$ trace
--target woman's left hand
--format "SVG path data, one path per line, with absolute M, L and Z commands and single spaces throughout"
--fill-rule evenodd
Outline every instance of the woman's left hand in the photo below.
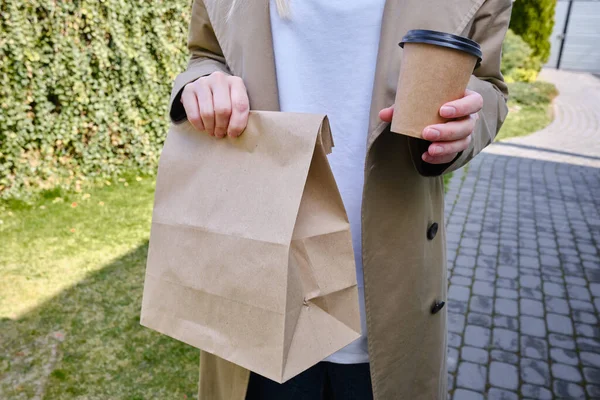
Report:
M 479 117 L 478 112 L 483 108 L 483 97 L 478 93 L 470 90 L 466 90 L 464 97 L 460 99 L 444 104 L 440 109 L 440 116 L 451 120 L 442 124 L 432 125 L 425 128 L 422 135 L 424 139 L 432 142 L 427 151 L 422 156 L 423 161 L 432 164 L 444 164 L 452 162 L 456 157 L 458 153 L 467 149 L 471 141 L 476 122 Z M 393 114 L 393 106 L 380 111 L 379 115 L 382 120 L 387 122 L 391 122 Z

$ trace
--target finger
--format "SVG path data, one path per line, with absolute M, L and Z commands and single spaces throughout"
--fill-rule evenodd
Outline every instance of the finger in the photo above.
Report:
M 214 136 L 214 112 L 213 97 L 212 92 L 208 84 L 204 83 L 196 85 L 195 92 L 198 101 L 200 113 L 201 118 L 206 131 L 209 135 Z
M 188 121 L 199 131 L 204 131 L 205 129 L 202 119 L 200 115 L 198 100 L 195 93 L 191 90 L 184 90 L 181 97 L 181 101 L 185 110 L 187 117 Z
M 434 157 L 438 157 L 457 153 L 463 151 L 467 149 L 472 139 L 472 135 L 468 135 L 468 136 L 462 139 L 450 142 L 435 142 L 430 145 L 428 149 L 428 154 Z
M 249 101 L 246 88 L 241 78 L 231 78 L 230 83 L 231 113 L 227 130 L 227 134 L 231 137 L 236 137 L 240 135 L 246 127 L 248 121 L 249 111 Z
M 483 106 L 483 97 L 478 93 L 467 89 L 463 98 L 449 102 L 443 105 L 440 110 L 440 115 L 445 118 L 458 118 L 467 116 L 471 114 L 479 112 Z
M 379 113 L 379 117 L 382 121 L 387 122 L 391 122 L 393 117 L 394 107 L 395 106 L 393 106 L 386 108 L 382 109 Z
M 452 141 L 459 140 L 464 138 L 473 132 L 477 118 L 474 113 L 473 115 L 462 119 L 450 121 L 446 123 L 434 125 L 425 128 L 422 135 L 424 139 L 432 142 L 437 141 Z
M 213 95 L 215 122 L 215 136 L 221 138 L 226 136 L 232 110 L 231 109 L 231 101 L 229 84 L 227 78 L 219 75 L 211 82 L 211 88 Z
M 428 153 L 427 152 L 422 155 L 423 162 L 424 161 L 430 164 L 445 164 L 450 163 L 455 159 L 457 154 L 452 154 L 436 157 L 432 156 Z

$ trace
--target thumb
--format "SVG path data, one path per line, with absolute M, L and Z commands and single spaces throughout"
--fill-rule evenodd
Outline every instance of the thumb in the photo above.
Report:
M 394 106 L 393 105 L 389 107 L 382 109 L 379 113 L 379 118 L 383 121 L 387 122 L 391 122 L 392 120 L 394 110 Z

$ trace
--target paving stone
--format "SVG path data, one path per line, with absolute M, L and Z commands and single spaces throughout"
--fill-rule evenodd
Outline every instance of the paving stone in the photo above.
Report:
M 538 269 L 540 266 L 539 259 L 536 257 L 526 256 L 522 256 L 520 257 L 519 258 L 519 267 L 523 268 Z
M 591 399 L 600 399 L 600 386 L 591 385 L 587 385 L 586 388 L 588 395 Z
M 544 338 L 540 338 L 529 336 L 521 336 L 521 355 L 526 357 L 544 360 L 548 359 L 548 344 Z
M 582 386 L 578 385 L 574 383 L 570 382 L 555 380 L 553 384 L 553 391 L 555 395 L 559 398 L 576 399 L 580 399 L 585 398 L 585 392 Z
M 473 311 L 485 314 L 492 314 L 493 298 L 484 296 L 472 295 L 470 301 L 470 310 Z
M 475 267 L 476 262 L 476 258 L 472 256 L 460 255 L 459 255 L 456 260 L 455 264 L 459 267 L 467 268 L 471 269 Z M 463 238 L 464 242 L 465 238 Z
M 498 278 L 495 283 L 497 288 L 510 289 L 514 291 L 517 287 L 517 282 L 515 279 L 503 278 Z M 503 297 L 507 297 L 509 296 L 505 296 Z
M 529 383 L 537 385 L 545 386 L 549 386 L 550 382 L 550 375 L 549 368 L 547 363 L 542 361 L 525 358 L 521 358 L 521 378 L 525 383 Z
M 584 350 L 584 352 L 580 352 L 579 356 L 580 356 L 582 364 L 586 366 L 590 366 L 600 368 L 600 353 L 585 352 Z
M 501 328 L 505 328 L 511 330 L 518 330 L 519 328 L 519 322 L 517 318 L 505 316 L 497 316 L 495 317 L 494 318 L 494 325 Z
M 479 267 L 475 269 L 475 277 L 477 280 L 492 281 L 492 282 L 496 280 L 496 276 L 495 269 L 489 268 L 483 268 Z
M 487 371 L 485 366 L 479 365 L 474 363 L 466 362 L 461 362 L 458 367 L 457 382 L 457 386 L 463 388 L 479 391 L 483 391 L 485 388 L 487 377 Z
M 518 309 L 518 305 L 517 301 L 510 299 L 500 298 L 496 298 L 495 305 L 495 312 L 498 314 L 510 316 L 515 317 L 519 315 Z
M 553 297 L 546 297 L 545 301 L 546 309 L 549 312 L 560 314 L 569 314 L 570 308 L 567 300 L 559 298 Z
M 540 264 L 544 267 L 559 267 L 560 265 L 560 261 L 557 256 L 542 254 L 540 256 Z
M 514 352 L 518 351 L 519 347 L 519 339 L 518 332 L 505 329 L 501 328 L 495 328 L 493 331 L 493 338 L 492 345 L 494 349 L 500 349 Z
M 541 280 L 539 276 L 529 275 L 521 275 L 519 279 L 519 280 L 521 287 L 523 287 L 540 290 L 541 288 Z
M 517 367 L 513 365 L 494 361 L 490 364 L 489 377 L 489 381 L 491 385 L 501 388 L 515 390 L 519 387 L 519 376 Z
M 453 300 L 464 302 L 468 302 L 470 295 L 470 290 L 468 287 L 457 285 L 450 285 L 450 287 L 448 291 L 448 299 Z
M 588 301 L 576 300 L 571 299 L 570 298 L 569 303 L 570 304 L 572 309 L 577 310 L 590 312 L 594 312 L 594 305 Z
M 520 316 L 520 320 L 521 332 L 525 334 L 533 336 L 542 337 L 546 336 L 546 327 L 543 319 L 535 317 L 527 316 Z
M 473 285 L 472 290 L 473 294 L 492 297 L 494 294 L 494 285 L 492 282 L 484 281 L 475 281 Z
M 594 325 L 598 324 L 598 319 L 594 314 L 582 311 L 574 311 L 571 315 L 574 321 L 578 323 L 584 323 Z
M 588 367 L 584 367 L 583 370 L 584 375 L 587 382 L 590 383 L 596 384 L 600 384 L 600 369 Z
M 518 291 L 513 289 L 509 289 L 504 287 L 498 287 L 496 291 L 496 296 L 500 298 L 515 299 L 519 297 Z
M 449 332 L 448 335 L 448 345 L 457 348 L 461 346 L 462 340 L 462 336 L 458 334 L 451 332 Z
M 518 268 L 510 266 L 502 266 L 498 267 L 497 272 L 497 273 L 499 277 L 501 277 L 510 279 L 514 279 L 518 277 L 519 273 Z
M 577 335 L 582 336 L 593 338 L 600 338 L 600 327 L 586 324 L 577 323 L 576 325 L 575 323 L 575 330 L 577 334 Z
M 569 335 L 573 334 L 573 325 L 571 320 L 569 317 L 562 315 L 550 313 L 546 314 L 546 319 L 549 331 L 562 334 Z
M 569 350 L 575 350 L 576 344 L 573 338 L 568 336 L 557 334 L 552 334 L 552 333 L 548 335 L 548 339 L 550 346 L 555 347 L 561 348 Z
M 489 400 L 518 400 L 519 398 L 517 394 L 516 393 L 501 389 L 493 388 L 492 388 L 488 391 L 487 398 Z
M 562 285 L 564 284 L 564 280 L 561 275 L 562 275 L 562 271 L 558 270 L 556 270 L 556 272 L 552 271 L 544 270 L 546 271 L 542 274 L 542 278 L 544 282 L 556 283 L 557 284 Z
M 467 286 L 467 287 L 471 285 L 471 278 L 465 276 L 457 275 L 456 276 L 452 276 L 451 280 L 450 280 L 452 284 L 458 285 Z
M 501 350 L 492 350 L 491 353 L 491 359 L 495 361 L 504 362 L 502 363 L 518 364 L 519 360 L 519 358 L 516 354 L 509 352 Z
M 581 382 L 582 379 L 580 371 L 576 368 L 570 365 L 554 363 L 551 368 L 552 374 L 554 378 L 566 381 L 575 382 Z
M 479 326 L 472 325 L 468 325 L 465 330 L 464 340 L 466 344 L 471 346 L 485 348 L 489 345 L 490 339 L 490 329 Z
M 566 291 L 563 285 L 551 282 L 544 282 L 543 285 L 543 290 L 544 294 L 556 297 L 565 298 L 566 298 Z
M 487 365 L 489 357 L 487 351 L 480 348 L 473 347 L 467 346 L 463 346 L 461 350 L 461 360 Z
M 560 363 L 572 365 L 578 365 L 579 361 L 577 353 L 575 351 L 558 348 L 550 348 L 550 356 L 553 361 Z
M 567 290 L 569 298 L 574 299 L 585 301 L 591 301 L 592 299 L 590 294 L 587 288 L 583 286 L 573 285 L 567 285 Z
M 524 298 L 530 298 L 538 300 L 542 300 L 544 297 L 542 291 L 528 288 L 521 288 L 520 291 L 520 296 Z
M 589 286 L 591 293 L 595 296 L 596 296 L 600 297 L 600 283 L 591 283 Z
M 521 386 L 521 394 L 526 397 L 539 400 L 551 400 L 554 398 L 552 392 L 546 388 L 539 386 L 529 384 L 525 384 Z
M 454 301 L 449 301 L 447 305 L 448 309 L 448 312 L 458 313 L 461 314 L 465 314 L 467 311 L 468 302 Z
M 587 285 L 587 281 L 584 279 L 580 277 L 570 276 L 566 276 L 565 279 L 568 284 L 572 285 L 585 286 Z
M 465 318 L 464 314 L 452 313 L 448 312 L 448 330 L 451 332 L 460 333 L 458 334 L 462 333 L 465 325 Z
M 455 267 L 453 270 L 453 274 L 455 274 L 467 277 L 472 277 L 474 273 L 474 270 L 469 268 L 459 267 Z
M 477 267 L 489 268 L 492 269 L 496 268 L 497 264 L 496 254 L 492 257 L 480 255 L 477 258 L 477 264 L 476 262 Z
M 468 324 L 472 325 L 476 325 L 485 327 L 490 328 L 492 324 L 492 317 L 488 315 L 471 312 L 471 313 L 468 314 Z
M 580 351 L 587 351 L 600 353 L 600 343 L 598 340 L 591 338 L 580 337 L 576 339 L 577 346 Z
M 448 372 L 455 373 L 458 362 L 458 355 L 459 353 L 457 349 L 452 347 L 448 347 L 447 354 L 447 364 Z
M 544 306 L 542 302 L 536 300 L 530 299 L 520 299 L 520 310 L 522 314 L 540 317 L 543 317 L 544 313 Z
M 480 393 L 479 393 L 473 391 L 462 389 L 456 389 L 453 396 L 452 400 L 484 400 L 484 396 Z

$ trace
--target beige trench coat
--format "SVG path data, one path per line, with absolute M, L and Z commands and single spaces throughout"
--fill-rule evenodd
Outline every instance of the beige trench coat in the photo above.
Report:
M 446 399 L 446 306 L 439 310 L 434 305 L 446 300 L 447 284 L 444 218 L 444 190 L 441 175 L 463 166 L 493 140 L 507 113 L 506 101 L 507 89 L 500 72 L 501 46 L 510 18 L 512 0 L 387 0 L 384 13 L 372 103 L 369 130 L 364 134 L 368 145 L 362 210 L 364 279 L 371 375 L 375 400 Z M 484 103 L 470 147 L 451 164 L 440 166 L 425 164 L 420 157 L 427 147 L 417 140 L 390 133 L 389 124 L 379 121 L 378 110 L 393 104 L 402 55 L 397 43 L 408 30 L 417 28 L 444 31 L 470 37 L 482 45 L 483 61 L 470 81 L 469 87 L 483 95 Z M 268 0 L 247 0 L 228 22 L 226 18 L 232 0 L 195 0 L 189 35 L 190 61 L 187 70 L 177 77 L 173 88 L 171 115 L 177 121 L 183 112 L 178 96 L 185 84 L 216 71 L 221 71 L 241 77 L 247 86 L 251 108 L 257 110 L 279 110 Z M 249 378 L 249 371 L 203 352 L 200 369 L 200 400 L 244 400 Z

